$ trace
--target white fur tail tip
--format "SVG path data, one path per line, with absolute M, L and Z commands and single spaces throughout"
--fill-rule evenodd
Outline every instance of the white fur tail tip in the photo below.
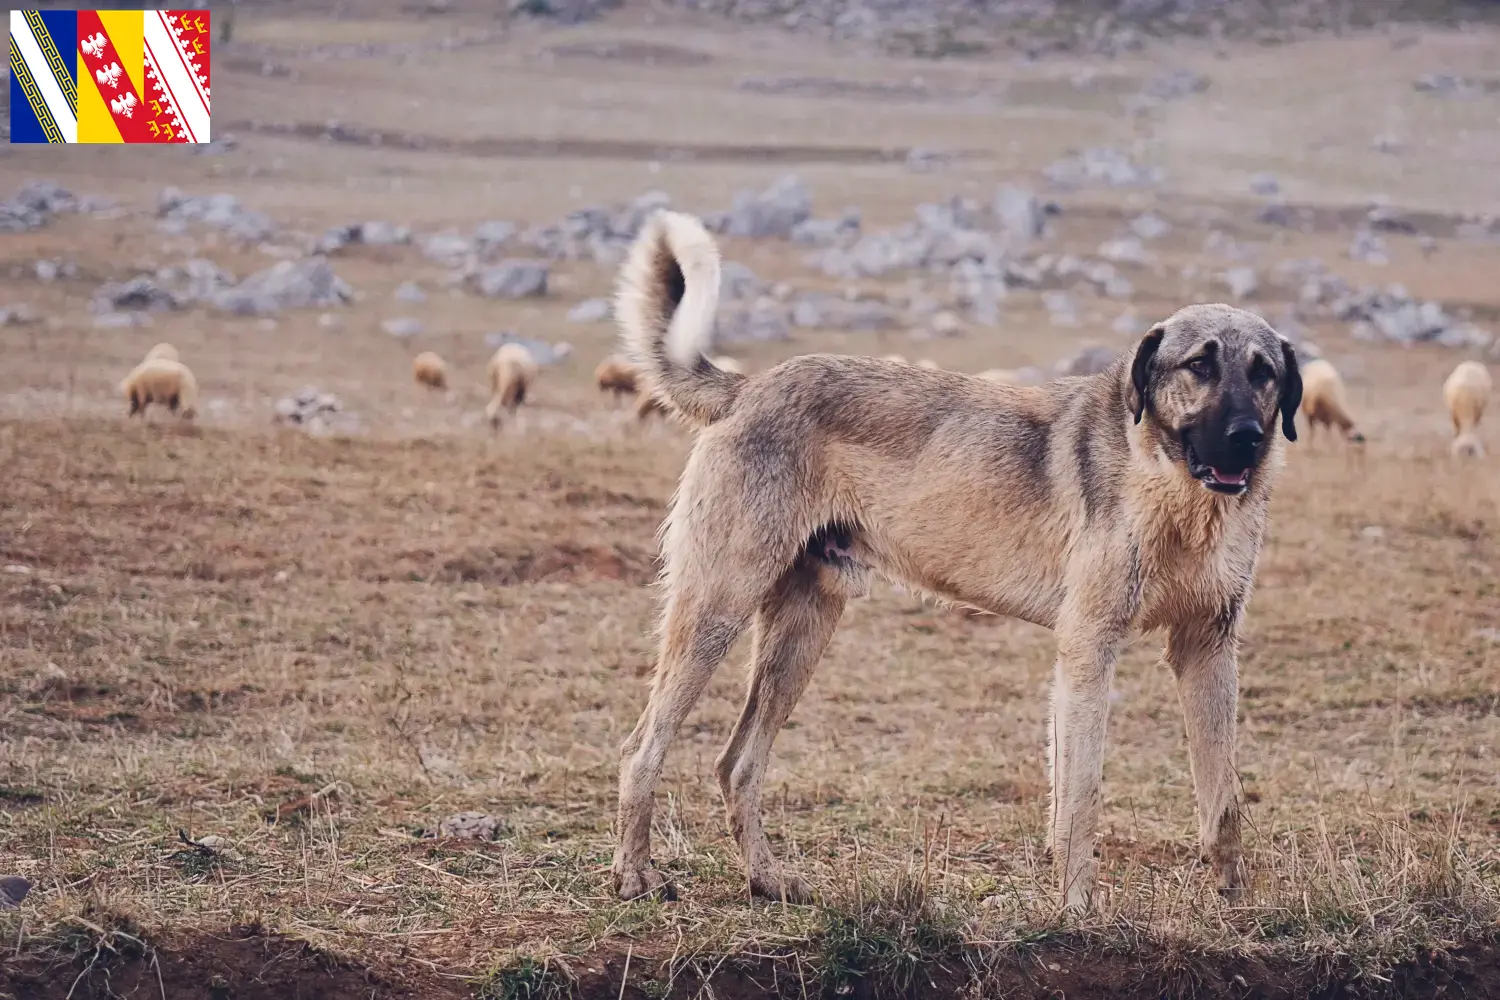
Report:
M 621 272 L 615 307 L 629 353 L 635 362 L 648 368 L 659 350 L 678 368 L 692 369 L 712 347 L 720 279 L 720 255 L 716 242 L 698 218 L 684 213 L 663 210 L 650 218 L 635 241 Z

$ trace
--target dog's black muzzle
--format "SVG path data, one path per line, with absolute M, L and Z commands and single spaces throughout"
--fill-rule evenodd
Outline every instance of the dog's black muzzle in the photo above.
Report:
M 1212 491 L 1228 495 L 1238 495 L 1248 489 L 1251 476 L 1262 456 L 1267 438 L 1264 426 L 1254 414 L 1240 414 L 1210 427 L 1191 428 L 1183 432 L 1184 454 L 1189 473 Z

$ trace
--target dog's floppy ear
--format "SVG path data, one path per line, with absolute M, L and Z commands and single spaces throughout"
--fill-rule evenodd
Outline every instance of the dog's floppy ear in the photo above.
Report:
M 1286 439 L 1293 442 L 1297 440 L 1294 416 L 1301 403 L 1303 392 L 1303 383 L 1294 346 L 1286 338 L 1280 338 L 1285 368 L 1282 380 L 1279 407 L 1282 423 L 1282 431 Z
M 1131 383 L 1129 395 L 1129 403 L 1134 422 L 1139 425 L 1143 413 L 1149 402 L 1150 371 L 1152 362 L 1160 346 L 1166 327 L 1164 323 L 1159 323 L 1150 329 L 1138 346 L 1131 367 Z

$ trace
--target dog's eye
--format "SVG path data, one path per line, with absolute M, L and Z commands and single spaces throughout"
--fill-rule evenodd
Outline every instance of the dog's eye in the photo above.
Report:
M 1257 360 L 1252 366 L 1249 373 L 1250 380 L 1256 384 L 1262 384 L 1271 381 L 1274 377 L 1274 373 L 1269 365 L 1264 360 Z
M 1213 365 L 1207 358 L 1199 358 L 1188 362 L 1185 367 L 1196 375 L 1203 378 L 1210 378 L 1213 374 Z

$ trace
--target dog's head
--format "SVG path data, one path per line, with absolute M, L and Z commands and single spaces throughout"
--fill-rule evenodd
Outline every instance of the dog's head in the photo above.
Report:
M 1128 376 L 1127 397 L 1136 424 L 1144 419 L 1166 455 L 1206 488 L 1222 495 L 1244 494 L 1270 447 L 1278 420 L 1286 440 L 1296 441 L 1294 417 L 1302 397 L 1302 382 L 1293 346 L 1258 316 L 1225 304 L 1187 306 L 1150 330 L 1138 345 Z

